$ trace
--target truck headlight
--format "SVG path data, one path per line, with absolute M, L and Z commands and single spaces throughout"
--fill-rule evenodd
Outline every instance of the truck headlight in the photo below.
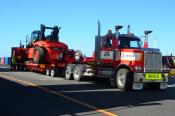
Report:
M 135 66 L 135 70 L 140 71 L 142 70 L 142 67 L 140 66 Z

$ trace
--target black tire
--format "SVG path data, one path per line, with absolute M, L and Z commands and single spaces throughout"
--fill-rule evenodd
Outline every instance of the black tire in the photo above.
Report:
M 76 65 L 73 71 L 73 79 L 77 81 L 80 81 L 82 78 L 83 71 L 81 66 L 77 65 L 77 67 Z
M 26 71 L 27 71 L 27 69 L 24 65 L 23 70 Z
M 15 66 L 13 65 L 11 65 L 11 70 L 15 70 Z
M 64 78 L 67 80 L 71 80 L 72 78 L 71 67 L 69 66 L 68 65 L 64 71 Z
M 50 70 L 48 69 L 46 69 L 46 72 L 45 72 L 47 76 L 50 76 Z
M 23 71 L 23 66 L 19 66 L 19 71 Z
M 56 77 L 58 74 L 58 69 L 54 68 L 50 70 L 50 76 L 52 77 Z
M 19 66 L 17 64 L 15 67 L 16 72 L 17 71 L 19 70 Z
M 34 48 L 33 62 L 39 64 L 45 63 L 45 60 L 44 49 L 38 46 Z
M 56 71 L 53 69 L 50 70 L 50 75 L 51 77 L 55 77 L 56 75 Z
M 22 71 L 24 71 L 24 67 L 23 66 L 19 66 L 19 70 Z
M 122 90 L 127 90 L 131 89 L 132 85 L 132 76 L 133 76 L 131 72 L 130 74 L 130 71 L 126 68 L 121 68 L 117 71 L 116 76 L 116 83 L 118 88 Z

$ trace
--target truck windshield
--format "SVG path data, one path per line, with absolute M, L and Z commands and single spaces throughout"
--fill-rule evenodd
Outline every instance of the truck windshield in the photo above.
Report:
M 122 38 L 124 39 L 120 39 L 120 42 L 119 47 L 122 48 L 141 48 L 140 41 L 141 40 L 134 39 L 130 40 L 132 39 L 126 39 Z

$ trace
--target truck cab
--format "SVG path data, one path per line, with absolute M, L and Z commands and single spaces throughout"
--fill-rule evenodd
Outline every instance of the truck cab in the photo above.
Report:
M 168 80 L 167 75 L 162 73 L 162 57 L 161 53 L 159 49 L 147 48 L 142 48 L 141 46 L 141 42 L 140 38 L 139 38 L 133 34 L 128 33 L 126 34 L 121 34 L 119 33 L 119 29 L 121 29 L 121 26 L 116 26 L 115 29 L 116 29 L 116 33 L 112 33 L 110 29 L 107 34 L 103 36 L 98 35 L 97 37 L 96 35 L 95 48 L 95 56 L 96 62 L 95 60 L 96 66 L 96 76 L 101 77 L 105 77 L 110 79 L 112 85 L 116 86 L 121 89 L 127 89 L 131 88 L 140 90 L 141 88 L 142 90 L 144 85 L 155 85 L 157 88 L 164 89 L 168 86 L 167 85 Z
M 152 85 L 159 89 L 166 89 L 168 80 L 166 73 L 162 73 L 162 57 L 161 53 L 159 49 L 146 48 L 142 48 L 141 45 L 141 39 L 128 31 L 127 34 L 120 34 L 119 31 L 122 27 L 123 26 L 115 26 L 115 31 L 117 31 L 113 34 L 111 30 L 108 31 L 106 35 L 101 36 L 100 33 L 100 23 L 98 26 L 98 34 L 95 38 L 95 49 L 93 57 L 83 57 L 81 61 L 83 62 L 76 62 L 76 64 L 68 64 L 65 70 L 65 78 L 70 80 L 72 75 L 74 80 L 81 80 L 82 77 L 87 76 L 95 77 L 100 78 L 108 78 L 110 81 L 111 86 L 113 86 L 117 87 L 122 90 L 129 90 L 127 89 L 139 90 L 143 89 L 144 85 Z M 152 31 L 146 31 L 145 35 L 146 34 L 150 33 Z M 147 35 L 144 37 L 148 37 Z M 76 55 L 79 56 L 81 55 Z

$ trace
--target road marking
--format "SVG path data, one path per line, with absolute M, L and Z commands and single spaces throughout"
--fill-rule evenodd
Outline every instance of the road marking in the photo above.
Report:
M 13 78 L 13 77 L 8 76 L 1 74 L 0 73 L 1 78 L 3 78 L 9 80 L 10 80 L 19 84 L 31 86 L 33 86 L 42 90 L 58 96 L 60 96 L 64 98 L 80 105 L 95 111 L 101 113 L 106 116 L 119 116 L 117 115 L 102 109 L 100 109 L 96 107 L 83 102 L 78 100 L 62 94 L 62 93 L 51 90 L 35 84 L 25 81 Z
M 0 75 L 1 77 L 5 79 L 10 80 L 19 84 L 33 86 L 38 86 L 34 84 L 29 82 L 17 79 L 13 78 L 12 77 L 1 74 Z
M 117 91 L 114 89 L 108 89 L 104 88 L 106 89 L 96 90 L 97 89 L 93 90 L 81 90 L 67 91 L 62 91 L 59 93 L 72 93 L 77 92 L 81 93 L 84 92 L 82 93 L 87 92 L 99 92 L 112 91 Z

